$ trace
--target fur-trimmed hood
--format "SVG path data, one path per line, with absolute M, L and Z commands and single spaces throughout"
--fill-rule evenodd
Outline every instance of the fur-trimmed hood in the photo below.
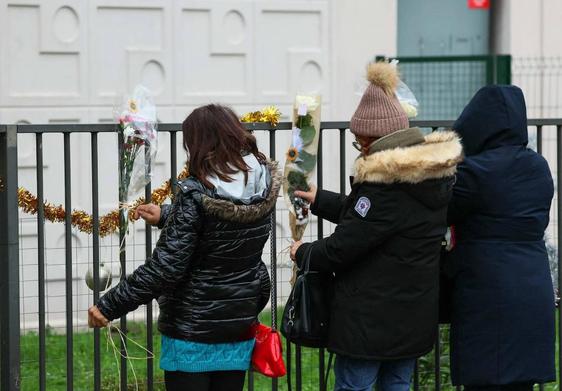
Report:
M 422 182 L 426 180 L 444 178 L 452 176 L 456 173 L 456 166 L 462 159 L 462 147 L 459 138 L 456 133 L 448 131 L 438 131 L 425 136 L 425 142 L 416 145 L 383 150 L 357 158 L 355 165 L 355 183 L 368 182 L 389 184 L 394 183 L 408 183 L 413 184 Z
M 282 177 L 276 161 L 268 161 L 267 165 L 271 179 L 267 194 L 264 198 L 247 205 L 236 203 L 230 200 L 222 199 L 203 194 L 202 199 L 203 208 L 208 213 L 223 220 L 244 223 L 249 223 L 257 221 L 267 216 L 275 207 L 282 183 Z

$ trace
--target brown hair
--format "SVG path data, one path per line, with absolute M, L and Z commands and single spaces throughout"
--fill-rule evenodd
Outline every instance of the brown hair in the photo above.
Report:
M 182 125 L 183 137 L 183 144 L 189 156 L 189 172 L 200 180 L 208 188 L 214 188 L 208 180 L 208 176 L 215 176 L 226 182 L 232 182 L 231 175 L 240 171 L 244 172 L 246 181 L 249 168 L 243 158 L 243 153 L 253 153 L 260 163 L 265 163 L 266 158 L 258 149 L 255 137 L 246 130 L 234 112 L 228 107 L 216 104 L 210 104 L 196 109 L 185 119 Z

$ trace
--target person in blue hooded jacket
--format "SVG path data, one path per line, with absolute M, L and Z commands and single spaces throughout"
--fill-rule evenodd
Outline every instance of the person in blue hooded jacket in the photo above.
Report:
M 531 390 L 534 383 L 542 383 L 555 380 L 555 301 L 543 235 L 549 222 L 549 213 L 553 196 L 553 182 L 548 165 L 544 158 L 527 147 L 528 139 L 525 99 L 521 90 L 514 86 L 488 86 L 479 90 L 454 124 L 454 130 L 461 136 L 466 160 L 458 166 L 457 180 L 448 212 L 448 222 L 456 227 L 457 246 L 449 255 L 447 267 L 453 278 L 451 325 L 451 368 L 453 385 L 465 385 L 465 390 Z

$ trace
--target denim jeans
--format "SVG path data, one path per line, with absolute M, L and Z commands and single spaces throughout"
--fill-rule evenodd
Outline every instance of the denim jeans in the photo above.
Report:
M 335 365 L 335 373 L 336 379 L 334 391 L 371 391 L 376 383 L 377 391 L 408 391 L 409 389 L 415 364 L 415 359 L 411 359 L 388 361 L 372 361 L 368 360 L 354 359 L 337 355 Z

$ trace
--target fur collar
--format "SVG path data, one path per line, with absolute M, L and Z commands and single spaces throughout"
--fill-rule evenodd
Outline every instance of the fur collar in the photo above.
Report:
M 419 183 L 429 179 L 435 179 L 453 176 L 456 172 L 456 166 L 462 159 L 462 147 L 459 138 L 456 133 L 448 131 L 438 131 L 425 136 L 425 142 L 417 145 L 384 150 L 356 159 L 354 183 L 369 182 L 389 184 L 398 182 L 407 183 Z
M 248 205 L 240 204 L 236 204 L 232 201 L 214 198 L 207 195 L 202 195 L 202 203 L 206 212 L 223 220 L 244 223 L 249 223 L 257 221 L 268 215 L 275 207 L 282 182 L 281 173 L 278 167 L 278 163 L 274 161 L 268 161 L 267 165 L 271 175 L 271 183 L 268 195 L 263 201 Z

